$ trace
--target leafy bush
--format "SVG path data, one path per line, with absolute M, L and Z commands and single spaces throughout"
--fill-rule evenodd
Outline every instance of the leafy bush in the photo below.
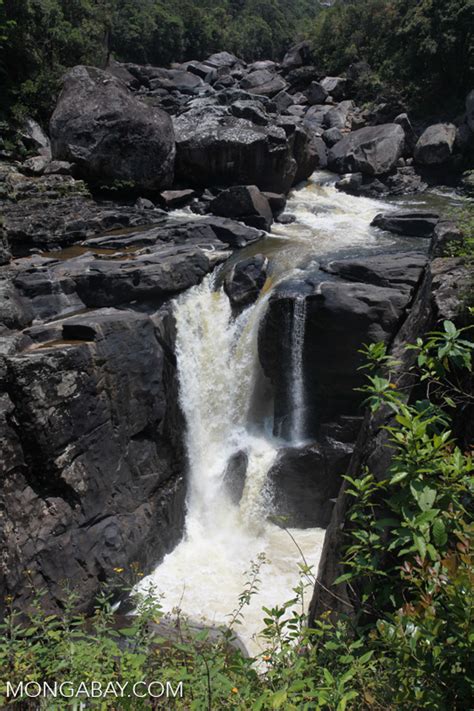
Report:
M 443 328 L 406 347 L 414 352 L 421 396 L 409 401 L 395 382 L 395 364 L 380 343 L 364 348 L 368 364 L 367 403 L 374 413 L 383 407 L 393 416 L 387 431 L 394 454 L 391 467 L 381 482 L 365 471 L 359 479 L 347 479 L 350 502 L 342 580 L 346 581 L 358 602 L 359 616 L 333 621 L 329 611 L 308 627 L 304 600 L 315 582 L 310 568 L 304 563 L 292 599 L 271 609 L 263 608 L 262 653 L 249 659 L 233 643 L 249 601 L 258 589 L 263 556 L 251 565 L 246 586 L 224 632 L 217 639 L 206 630 L 194 632 L 178 614 L 176 641 L 160 635 L 159 628 L 165 624 L 160 604 L 153 592 L 134 600 L 138 612 L 118 624 L 109 593 L 100 596 L 93 617 L 75 613 L 75 594 L 66 595 L 62 614 L 45 614 L 40 593 L 22 617 L 12 606 L 1 628 L 0 665 L 3 679 L 15 684 L 28 680 L 69 681 L 74 685 L 92 680 L 132 685 L 136 681 L 161 679 L 176 685 L 183 682 L 184 696 L 156 702 L 154 708 L 260 711 L 279 708 L 288 711 L 440 710 L 465 711 L 471 707 L 474 682 L 472 660 L 474 595 L 472 454 L 461 449 L 451 425 L 455 413 L 472 406 L 472 341 L 450 321 L 444 321 Z M 148 699 L 88 699 L 90 708 L 142 709 L 151 707 Z M 47 710 L 63 709 L 66 701 L 47 699 Z M 22 709 L 35 708 L 24 699 Z M 116 568 L 118 578 L 125 572 Z

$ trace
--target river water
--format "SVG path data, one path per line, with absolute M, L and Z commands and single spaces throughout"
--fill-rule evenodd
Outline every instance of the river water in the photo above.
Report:
M 255 408 L 255 394 L 260 392 L 263 378 L 258 360 L 257 343 L 258 328 L 272 290 L 283 278 L 296 278 L 311 261 L 332 256 L 419 246 L 420 240 L 403 240 L 369 226 L 375 214 L 400 207 L 395 203 L 350 196 L 335 190 L 333 175 L 317 172 L 308 183 L 292 192 L 285 211 L 295 216 L 295 223 L 288 225 L 275 225 L 270 236 L 235 255 L 230 261 L 263 252 L 270 259 L 271 275 L 259 300 L 234 320 L 229 302 L 221 287 L 219 275 L 211 275 L 177 300 L 174 308 L 177 326 L 177 355 L 181 404 L 186 420 L 186 443 L 189 471 L 185 536 L 179 545 L 139 586 L 143 590 L 153 586 L 157 594 L 163 594 L 162 604 L 166 612 L 180 611 L 194 622 L 215 625 L 226 625 L 244 587 L 252 561 L 264 553 L 266 562 L 261 566 L 259 592 L 244 610 L 244 620 L 237 632 L 251 653 L 259 650 L 258 632 L 263 628 L 261 606 L 271 607 L 290 599 L 299 580 L 299 564 L 305 559 L 316 571 L 324 539 L 324 530 L 314 529 L 284 531 L 268 520 L 269 502 L 265 485 L 268 473 L 281 446 L 289 444 L 273 438 L 271 422 L 265 408 Z M 301 365 L 304 336 L 305 307 L 303 300 L 294 307 L 292 375 L 295 418 L 291 436 L 294 442 L 301 440 L 304 387 Z M 225 485 L 225 474 L 229 460 L 238 452 L 245 452 L 248 459 L 245 485 L 240 503 L 233 503 Z

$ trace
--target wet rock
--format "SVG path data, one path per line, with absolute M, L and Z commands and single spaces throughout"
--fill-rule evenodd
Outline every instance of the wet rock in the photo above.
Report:
M 430 238 L 433 234 L 434 229 L 439 220 L 439 214 L 423 210 L 412 210 L 410 211 L 398 211 L 384 214 L 380 213 L 372 221 L 372 225 L 396 234 L 409 236 Z
M 335 144 L 329 153 L 328 164 L 331 169 L 339 173 L 350 173 L 359 172 L 370 175 L 378 175 L 386 173 L 392 170 L 403 153 L 405 140 L 405 135 L 401 126 L 397 124 L 385 124 L 379 126 L 362 128 L 352 132 Z
M 135 208 L 139 209 L 140 210 L 150 210 L 155 209 L 155 205 L 150 199 L 139 197 L 135 203 Z
M 329 522 L 334 504 L 342 482 L 341 474 L 347 469 L 353 449 L 353 444 L 326 440 L 323 436 L 318 443 L 296 448 L 285 448 L 280 451 L 275 463 L 268 473 L 268 479 L 272 496 L 272 520 L 281 525 L 299 528 L 326 527 Z
M 361 395 L 355 389 L 363 385 L 363 375 L 358 369 L 361 364 L 360 344 L 378 341 L 388 342 L 400 325 L 426 261 L 426 256 L 409 254 L 390 255 L 354 260 L 344 260 L 324 266 L 324 270 L 309 273 L 305 282 L 281 284 L 273 292 L 259 330 L 259 354 L 263 369 L 274 385 L 275 409 L 275 433 L 280 436 L 288 436 L 292 419 L 291 382 L 293 308 L 295 299 L 304 297 L 306 306 L 303 359 L 303 377 L 307 402 L 305 416 L 308 437 L 316 438 L 321 424 L 343 415 L 354 415 L 361 402 Z
M 297 171 L 294 180 L 294 185 L 309 178 L 317 168 L 325 168 L 327 164 L 327 152 L 326 147 L 321 138 L 313 135 L 303 126 L 297 126 L 293 136 L 293 152 L 297 165 Z
M 178 117 L 174 121 L 177 145 L 176 178 L 201 187 L 229 185 L 257 185 L 259 189 L 275 192 L 288 192 L 293 182 L 297 167 L 292 154 L 291 146 L 282 128 L 257 126 L 246 120 L 226 115 L 221 109 L 219 113 L 200 115 L 191 110 Z
M 234 218 L 239 220 L 250 226 L 269 231 L 273 220 L 273 214 L 267 199 L 261 191 L 255 186 L 252 185 L 248 186 L 234 186 L 223 191 L 211 202 L 209 208 L 212 213 L 219 216 Z
M 169 186 L 173 179 L 173 168 L 175 152 L 173 128 L 169 116 L 162 111 L 139 101 L 121 81 L 101 70 L 89 67 L 78 66 L 68 72 L 64 81 L 64 86 L 50 124 L 53 158 L 76 163 L 80 174 L 85 178 L 97 181 L 108 180 L 130 181 L 135 187 L 154 190 Z
M 451 157 L 456 136 L 456 127 L 452 124 L 437 124 L 429 127 L 423 132 L 416 145 L 414 155 L 416 163 L 426 166 L 434 166 L 441 165 L 447 162 Z
M 186 189 L 182 190 L 171 190 L 160 192 L 160 198 L 165 208 L 169 209 L 175 209 L 189 204 L 193 198 L 197 196 L 197 191 L 190 189 Z
M 255 301 L 258 297 L 266 281 L 267 273 L 268 259 L 259 254 L 240 261 L 236 263 L 231 272 L 226 275 L 224 282 L 224 289 L 231 303 L 234 310 L 238 312 Z
M 274 216 L 279 214 L 285 207 L 287 199 L 285 195 L 267 192 L 263 192 L 264 195 L 268 201 L 271 209 Z

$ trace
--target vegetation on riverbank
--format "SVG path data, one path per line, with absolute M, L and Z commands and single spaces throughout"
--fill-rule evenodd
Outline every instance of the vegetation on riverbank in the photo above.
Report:
M 375 413 L 382 407 L 394 415 L 389 438 L 396 455 L 384 481 L 376 481 L 369 471 L 360 479 L 348 479 L 347 494 L 352 501 L 345 553 L 345 579 L 358 599 L 358 615 L 333 622 L 329 612 L 308 629 L 303 603 L 314 582 L 312 572 L 304 562 L 293 599 L 274 609 L 264 609 L 263 653 L 253 660 L 230 644 L 247 605 L 257 589 L 261 560 L 254 562 L 236 609 L 229 617 L 229 632 L 214 642 L 205 630 L 194 634 L 182 622 L 175 642 L 158 636 L 162 617 L 159 601 L 148 595 L 142 598 L 137 615 L 117 626 L 109 595 L 102 595 L 92 619 L 73 613 L 74 593 L 67 594 L 64 610 L 59 616 L 42 613 L 40 596 L 24 621 L 12 609 L 1 629 L 0 658 L 4 682 L 68 680 L 76 689 L 80 682 L 101 681 L 105 687 L 108 682 L 168 681 L 175 688 L 183 681 L 183 698 L 156 699 L 155 708 L 197 709 L 292 710 L 326 709 L 331 711 L 451 709 L 468 710 L 474 689 L 472 657 L 474 597 L 472 452 L 468 451 L 463 428 L 472 413 L 472 344 L 468 333 L 446 320 L 441 329 L 406 347 L 414 352 L 418 381 L 417 398 L 408 402 L 391 375 L 395 366 L 380 343 L 365 348 L 369 369 L 366 391 L 368 405 Z M 87 699 L 90 708 L 150 709 L 148 699 Z M 48 700 L 48 710 L 64 709 L 64 699 Z M 117 568 L 118 578 L 126 572 Z
M 263 59 L 280 59 L 293 42 L 306 38 L 311 42 L 314 63 L 324 73 L 338 75 L 354 63 L 367 62 L 371 68 L 359 77 L 358 96 L 370 100 L 381 94 L 402 98 L 422 114 L 455 113 L 474 83 L 474 8 L 470 0 L 339 0 L 330 8 L 313 0 L 222 0 L 215 2 L 209 0 L 103 0 L 0 0 L 0 87 L 15 115 L 31 114 L 47 119 L 58 90 L 60 77 L 66 68 L 80 63 L 104 66 L 110 51 L 120 60 L 162 66 L 192 58 L 201 59 L 216 51 L 228 50 L 248 61 Z

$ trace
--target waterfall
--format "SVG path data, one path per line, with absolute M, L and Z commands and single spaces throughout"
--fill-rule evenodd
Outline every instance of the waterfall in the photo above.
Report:
M 268 297 L 264 296 L 237 318 L 233 318 L 229 301 L 223 290 L 214 290 L 215 280 L 211 276 L 179 298 L 175 305 L 177 336 L 176 348 L 180 389 L 180 403 L 186 418 L 186 444 L 189 472 L 185 538 L 177 547 L 139 587 L 145 590 L 152 584 L 163 597 L 164 610 L 171 612 L 179 606 L 192 620 L 209 624 L 225 624 L 235 607 L 246 580 L 245 573 L 262 552 L 269 560 L 260 573 L 261 590 L 245 611 L 245 621 L 238 631 L 250 651 L 258 651 L 256 635 L 262 628 L 262 605 L 277 605 L 292 597 L 292 589 L 298 580 L 298 564 L 302 561 L 296 545 L 286 532 L 268 521 L 268 490 L 265 486 L 268 473 L 277 456 L 279 443 L 266 433 L 263 423 L 253 423 L 250 414 L 255 387 L 260 371 L 257 340 L 259 322 L 265 311 Z M 233 503 L 225 488 L 225 474 L 230 458 L 238 452 L 245 452 L 247 459 L 246 480 L 239 504 Z M 317 562 L 324 535 L 321 530 L 290 531 L 307 559 Z
M 293 301 L 293 314 L 291 332 L 291 366 L 290 399 L 292 407 L 292 418 L 290 439 L 293 444 L 298 444 L 304 441 L 305 435 L 305 398 L 304 375 L 304 362 L 303 364 L 306 317 L 306 298 L 302 296 Z
M 259 322 L 265 311 L 270 291 L 237 318 L 233 318 L 228 298 L 211 276 L 176 300 L 174 311 L 177 329 L 177 358 L 181 405 L 186 421 L 186 447 L 188 462 L 188 491 L 185 534 L 183 540 L 138 587 L 145 590 L 152 584 L 161 596 L 164 611 L 171 613 L 178 608 L 193 621 L 219 625 L 226 624 L 244 587 L 250 563 L 264 552 L 268 561 L 260 572 L 260 591 L 246 608 L 239 634 L 251 653 L 259 650 L 258 634 L 262 627 L 262 606 L 270 607 L 281 604 L 294 596 L 293 589 L 298 580 L 299 549 L 310 564 L 317 565 L 325 533 L 321 529 L 291 530 L 291 536 L 268 520 L 267 481 L 268 473 L 285 443 L 271 438 L 272 427 L 265 427 L 263 406 L 258 417 L 261 379 L 257 342 Z M 369 227 L 371 220 L 382 209 L 395 209 L 394 205 L 338 193 L 334 186 L 334 177 L 316 173 L 314 179 L 290 196 L 286 208 L 295 215 L 296 221 L 289 225 L 275 225 L 272 236 L 247 250 L 247 254 L 257 249 L 271 258 L 273 287 L 287 277 L 299 278 L 299 265 L 354 247 L 364 250 L 393 243 L 393 238 Z M 290 326 L 291 352 L 290 372 L 293 419 L 290 424 L 292 443 L 301 443 L 305 436 L 305 410 L 304 353 L 306 310 L 305 298 L 296 300 Z M 244 453 L 248 461 L 241 501 L 234 504 L 224 485 L 229 461 L 238 453 Z

